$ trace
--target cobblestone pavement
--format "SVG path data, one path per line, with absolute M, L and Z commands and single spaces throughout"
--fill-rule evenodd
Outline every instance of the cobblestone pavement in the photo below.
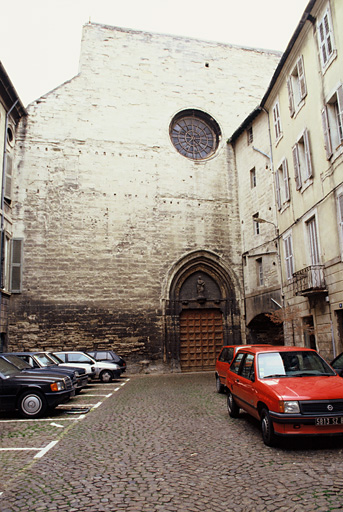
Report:
M 73 422 L 56 437 L 60 441 L 42 458 L 34 459 L 21 469 L 16 466 L 16 457 L 10 451 L 0 454 L 3 491 L 0 501 L 0 512 L 90 511 L 95 512 L 192 512 L 325 511 L 343 510 L 342 441 L 337 439 L 284 442 L 276 448 L 269 448 L 263 445 L 259 425 L 243 413 L 239 419 L 229 419 L 226 408 L 226 396 L 215 393 L 214 373 L 184 374 L 134 376 L 116 393 L 86 415 L 82 421 Z M 30 445 L 30 434 L 34 438 L 48 439 L 48 426 L 42 424 L 34 434 L 24 422 L 22 429 L 27 428 L 26 445 Z M 17 430 L 13 427 L 13 440 L 22 441 Z M 12 438 L 7 431 L 2 442 Z

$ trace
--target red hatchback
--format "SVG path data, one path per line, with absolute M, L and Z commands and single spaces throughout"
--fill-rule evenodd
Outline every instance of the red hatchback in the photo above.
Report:
M 343 434 L 343 381 L 315 350 L 298 347 L 273 346 L 267 347 L 250 346 L 246 348 L 240 348 L 227 373 L 226 385 L 228 393 L 227 404 L 229 415 L 234 418 L 238 416 L 240 408 L 261 421 L 262 435 L 265 444 L 271 446 L 275 444 L 277 436 L 302 435 L 334 435 Z

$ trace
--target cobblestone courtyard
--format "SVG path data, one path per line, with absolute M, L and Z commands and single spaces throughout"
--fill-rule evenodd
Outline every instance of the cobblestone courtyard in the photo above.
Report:
M 78 421 L 67 423 L 57 410 L 46 422 L 0 422 L 0 448 L 44 446 L 54 440 L 58 441 L 44 456 L 34 459 L 30 451 L 0 451 L 1 485 L 0 512 L 86 511 L 98 512 L 179 512 L 326 511 L 343 510 L 342 440 L 336 439 L 283 442 L 276 448 L 269 448 L 263 445 L 259 424 L 243 414 L 236 420 L 229 418 L 226 408 L 226 396 L 215 393 L 214 373 L 186 374 L 132 376 L 123 386 Z M 89 403 L 97 388 L 97 383 L 77 398 L 79 405 Z M 13 417 L 1 415 L 2 421 Z M 115 387 L 113 382 L 107 389 Z

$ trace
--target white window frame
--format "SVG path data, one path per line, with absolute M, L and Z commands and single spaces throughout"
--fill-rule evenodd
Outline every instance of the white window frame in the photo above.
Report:
M 337 190 L 336 196 L 337 206 L 337 220 L 339 236 L 340 251 L 341 257 L 342 262 L 343 260 L 343 187 L 341 187 L 341 188 Z
M 308 265 L 321 265 L 321 254 L 319 236 L 318 221 L 318 217 L 317 210 L 313 210 L 303 219 L 304 225 L 304 229 L 305 239 L 307 246 L 307 253 L 309 258 Z
M 292 71 L 287 80 L 287 84 L 289 101 L 289 108 L 291 117 L 293 117 L 300 109 L 304 103 L 304 100 L 307 94 L 307 90 L 305 74 L 304 67 L 304 60 L 302 54 L 297 60 L 296 64 Z
M 260 235 L 260 223 L 254 220 L 255 218 L 259 218 L 259 214 L 257 213 L 253 215 L 253 229 L 254 235 Z
M 261 256 L 260 258 L 256 259 L 257 280 L 257 285 L 260 286 L 264 286 L 264 280 L 263 265 L 263 261 Z
M 326 103 L 322 111 L 322 123 L 324 135 L 324 144 L 327 159 L 330 159 L 333 154 L 341 148 L 343 147 L 343 87 L 341 83 Z
M 276 198 L 277 202 L 278 210 L 280 210 L 285 207 L 285 206 L 290 200 L 289 177 L 288 166 L 286 157 L 284 158 L 277 168 L 275 174 Z
M 283 236 L 284 246 L 284 257 L 286 272 L 286 277 L 289 282 L 293 277 L 294 271 L 294 260 L 293 249 L 292 232 L 288 232 Z
M 313 172 L 311 154 L 310 142 L 309 137 L 309 133 L 307 129 L 305 129 L 295 144 L 292 149 L 293 160 L 295 181 L 296 183 L 296 189 L 299 190 L 303 188 L 310 182 L 313 176 Z
M 276 101 L 272 109 L 273 122 L 275 135 L 276 143 L 281 139 L 282 135 L 282 127 L 281 122 L 280 107 L 279 100 L 276 100 Z
M 327 6 L 322 17 L 318 19 L 317 26 L 317 33 L 319 49 L 322 71 L 325 72 L 328 67 L 336 56 L 335 44 L 334 39 L 332 20 L 329 3 Z
M 250 185 L 251 189 L 256 188 L 257 183 L 256 176 L 256 169 L 254 166 L 250 171 Z

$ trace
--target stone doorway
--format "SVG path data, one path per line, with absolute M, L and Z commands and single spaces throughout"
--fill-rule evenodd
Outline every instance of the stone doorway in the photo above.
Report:
M 223 344 L 223 323 L 222 314 L 219 309 L 205 309 L 199 310 L 190 309 L 182 311 L 180 318 L 180 365 L 182 371 L 202 371 L 214 369 L 217 356 Z

